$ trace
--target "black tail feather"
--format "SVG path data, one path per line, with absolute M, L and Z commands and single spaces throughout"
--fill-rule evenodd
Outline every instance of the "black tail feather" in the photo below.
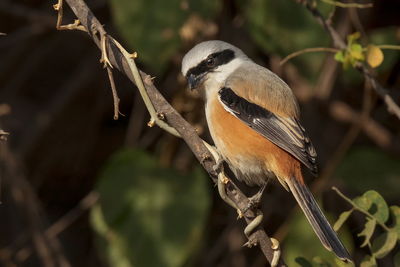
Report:
M 344 261 L 351 261 L 351 258 L 348 252 L 342 243 L 339 239 L 336 233 L 332 228 L 324 215 L 318 205 L 315 199 L 312 194 L 307 187 L 307 186 L 297 180 L 298 179 L 293 178 L 286 181 L 291 191 L 307 218 L 316 234 L 324 246 L 329 250 L 334 252 L 338 257 Z

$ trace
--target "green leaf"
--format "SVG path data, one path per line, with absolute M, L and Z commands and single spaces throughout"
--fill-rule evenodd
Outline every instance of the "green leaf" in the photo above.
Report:
M 220 6 L 220 1 L 194 0 L 188 0 L 184 6 L 181 0 L 115 0 L 111 0 L 110 2 L 113 19 L 118 30 L 131 49 L 138 53 L 138 60 L 150 67 L 152 71 L 159 74 L 164 71 L 170 58 L 178 51 L 181 45 L 181 39 L 179 33 L 182 27 L 192 14 L 206 18 L 213 18 Z
M 360 197 L 358 197 L 353 200 L 356 206 L 365 211 L 371 214 L 377 221 L 381 223 L 385 223 L 388 220 L 389 216 L 389 210 L 386 202 L 382 196 L 377 192 L 373 190 L 370 190 L 365 193 Z
M 305 258 L 303 257 L 297 257 L 296 259 L 295 257 L 295 262 L 298 263 L 299 266 L 304 267 L 313 267 L 313 264 Z
M 365 192 L 372 188 L 377 191 L 382 193 L 386 199 L 396 199 L 399 195 L 400 181 L 400 166 L 398 158 L 389 155 L 380 149 L 369 147 L 355 147 L 348 152 L 337 169 L 335 176 L 341 180 L 346 186 L 357 192 Z M 382 65 L 386 64 L 386 61 L 391 59 L 387 58 Z M 358 76 L 354 74 L 352 81 Z M 367 164 L 365 163 L 373 162 L 375 164 Z M 383 66 L 378 69 L 382 70 Z
M 350 33 L 347 37 L 348 43 L 349 44 L 351 45 L 354 41 L 359 39 L 361 36 L 360 32 L 355 32 L 351 34 Z
M 376 225 L 376 221 L 375 219 L 371 219 L 367 218 L 367 221 L 363 230 L 357 235 L 361 237 L 364 236 L 365 238 L 365 239 L 361 246 L 362 247 L 363 247 L 370 243 L 370 239 L 372 236 L 374 232 Z
M 335 223 L 333 227 L 334 230 L 337 231 L 340 229 L 343 224 L 348 218 L 351 214 L 353 210 L 348 210 L 350 211 L 346 211 L 342 213 L 341 213 L 338 219 Z
M 393 219 L 393 223 L 392 227 L 397 233 L 399 241 L 400 239 L 400 207 L 396 206 L 391 206 L 390 209 L 391 214 Z
M 377 264 L 375 258 L 371 256 L 367 255 L 367 257 L 366 255 L 360 264 L 360 267 L 377 267 Z
M 386 232 L 382 234 L 375 239 L 372 247 L 373 255 L 377 258 L 379 259 L 384 257 L 395 247 L 397 240 L 397 232 L 393 230 L 392 231 Z
M 334 59 L 339 62 L 344 63 L 345 61 L 345 56 L 344 51 L 340 51 L 336 53 L 335 54 Z
M 202 233 L 204 229 L 210 204 L 210 197 L 209 187 L 207 183 L 208 179 L 200 169 L 196 169 L 194 172 L 184 175 L 174 170 L 160 167 L 157 161 L 146 153 L 138 150 L 123 150 L 114 155 L 108 163 L 101 175 L 97 185 L 97 189 L 100 195 L 100 202 L 91 212 L 91 223 L 99 236 L 98 243 L 101 250 L 100 255 L 106 255 L 110 266 L 122 267 L 129 266 L 162 266 L 171 267 L 182 266 L 199 247 L 202 241 Z
M 350 54 L 352 58 L 358 61 L 360 61 L 364 60 L 364 58 L 363 49 L 361 45 L 357 43 L 353 43 L 350 47 Z

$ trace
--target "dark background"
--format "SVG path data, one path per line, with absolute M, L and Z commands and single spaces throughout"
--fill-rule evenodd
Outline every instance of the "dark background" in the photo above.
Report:
M 50 1 L 0 0 L 0 32 L 8 34 L 0 37 L 0 128 L 10 133 L 7 142 L 1 141 L 0 261 L 3 266 L 265 266 L 266 262 L 259 250 L 244 248 L 243 222 L 236 219 L 236 213 L 218 197 L 216 189 L 184 143 L 156 127 L 146 127 L 149 116 L 136 89 L 125 77 L 114 71 L 122 116 L 113 121 L 113 103 L 107 73 L 99 62 L 100 52 L 86 33 L 77 31 L 59 31 L 55 30 L 56 14 Z M 202 40 L 219 39 L 233 43 L 257 62 L 280 75 L 292 88 L 300 103 L 303 123 L 318 152 L 320 177 L 308 181 L 333 222 L 350 206 L 329 188 L 334 184 L 351 198 L 373 188 L 381 193 L 389 204 L 399 204 L 400 171 L 399 120 L 388 112 L 386 107 L 354 69 L 343 70 L 331 53 L 315 53 L 302 55 L 280 67 L 279 62 L 288 54 L 309 47 L 330 46 L 330 38 L 303 7 L 289 0 L 275 1 L 269 0 L 236 1 L 88 0 L 88 5 L 109 33 L 139 55 L 138 61 L 140 68 L 152 75 L 157 87 L 179 112 L 197 128 L 202 137 L 208 139 L 200 96 L 188 91 L 180 70 L 181 59 L 190 48 Z M 267 189 L 263 204 L 266 231 L 282 242 L 284 258 L 291 264 L 296 256 L 329 258 L 300 213 L 291 195 L 272 183 Z M 400 39 L 399 1 L 375 1 L 372 9 L 337 9 L 333 19 L 334 26 L 343 36 L 356 31 L 363 33 L 361 43 L 398 44 Z M 376 70 L 377 79 L 387 88 L 398 103 L 400 62 L 399 52 L 384 50 L 385 60 Z M 364 217 L 352 216 L 340 234 L 358 262 L 369 252 L 368 248 L 359 249 L 362 240 L 356 235 L 363 229 Z M 73 23 L 73 15 L 65 3 L 65 23 Z M 393 266 L 393 253 L 379 262 L 383 266 Z M 317 2 L 324 14 L 329 14 L 333 6 Z M 255 190 L 241 186 L 249 194 Z

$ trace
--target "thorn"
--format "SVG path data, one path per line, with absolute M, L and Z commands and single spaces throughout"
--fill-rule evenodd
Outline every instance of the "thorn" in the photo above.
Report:
M 274 238 L 270 238 L 272 245 L 271 247 L 274 251 L 275 250 L 279 249 L 279 242 L 278 240 Z
M 56 4 L 54 4 L 53 7 L 54 10 L 59 11 L 60 7 L 60 4 L 58 3 Z
M 164 121 L 165 119 L 165 114 L 160 112 L 157 112 L 156 114 L 159 119 Z
M 237 213 L 238 215 L 237 220 L 238 220 L 244 217 L 244 215 L 239 208 L 238 210 L 237 208 Z
M 151 128 L 152 127 L 155 125 L 155 121 L 152 117 L 149 122 L 148 121 L 147 126 Z
M 229 177 L 228 179 L 225 175 L 222 177 L 221 178 L 222 183 L 226 184 L 225 185 L 229 183 L 230 179 L 229 181 Z
M 129 57 L 133 59 L 136 59 L 138 56 L 137 52 L 132 52 L 134 53 L 129 54 Z

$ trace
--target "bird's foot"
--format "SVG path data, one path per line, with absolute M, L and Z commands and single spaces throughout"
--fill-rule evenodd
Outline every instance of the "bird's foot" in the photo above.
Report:
M 267 185 L 268 184 L 264 184 L 256 194 L 249 198 L 249 202 L 247 206 L 243 212 L 244 214 L 247 210 L 251 209 L 258 208 L 261 202 L 261 201 L 263 194 L 264 191 Z

